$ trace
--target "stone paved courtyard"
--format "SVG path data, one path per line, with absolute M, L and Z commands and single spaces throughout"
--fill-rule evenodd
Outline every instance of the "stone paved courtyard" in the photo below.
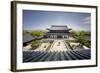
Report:
M 53 51 L 57 52 L 55 51 L 59 52 L 63 51 L 67 51 L 67 49 L 65 45 L 64 40 L 55 40 L 51 48 L 50 49 L 51 52 L 55 52 Z

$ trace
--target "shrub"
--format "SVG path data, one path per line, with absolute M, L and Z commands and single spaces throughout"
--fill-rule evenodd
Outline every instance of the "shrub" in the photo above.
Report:
M 33 46 L 31 47 L 35 49 L 40 46 L 38 45 L 41 45 L 41 41 L 39 40 L 34 40 L 36 41 L 33 41 L 31 46 Z

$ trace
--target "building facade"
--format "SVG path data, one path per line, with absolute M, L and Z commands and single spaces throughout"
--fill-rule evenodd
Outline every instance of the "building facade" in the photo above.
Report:
M 70 32 L 68 31 L 72 29 L 67 29 L 69 28 L 65 25 L 52 25 L 51 27 L 47 29 L 48 31 L 46 34 L 46 38 L 68 38 L 70 33 Z

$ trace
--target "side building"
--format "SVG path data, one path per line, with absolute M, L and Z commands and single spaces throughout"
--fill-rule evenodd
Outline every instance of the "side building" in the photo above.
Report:
M 23 46 L 27 46 L 29 44 L 34 40 L 37 38 L 28 33 L 24 33 L 23 36 Z

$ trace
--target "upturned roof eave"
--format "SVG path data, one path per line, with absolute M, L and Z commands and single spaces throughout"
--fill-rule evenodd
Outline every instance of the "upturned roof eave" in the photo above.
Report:
M 47 30 L 56 30 L 56 29 L 50 29 L 50 28 L 47 28 Z M 59 29 L 59 30 L 64 30 L 64 29 Z M 66 30 L 70 30 L 70 29 L 66 29 Z M 58 30 L 58 29 L 57 29 Z

